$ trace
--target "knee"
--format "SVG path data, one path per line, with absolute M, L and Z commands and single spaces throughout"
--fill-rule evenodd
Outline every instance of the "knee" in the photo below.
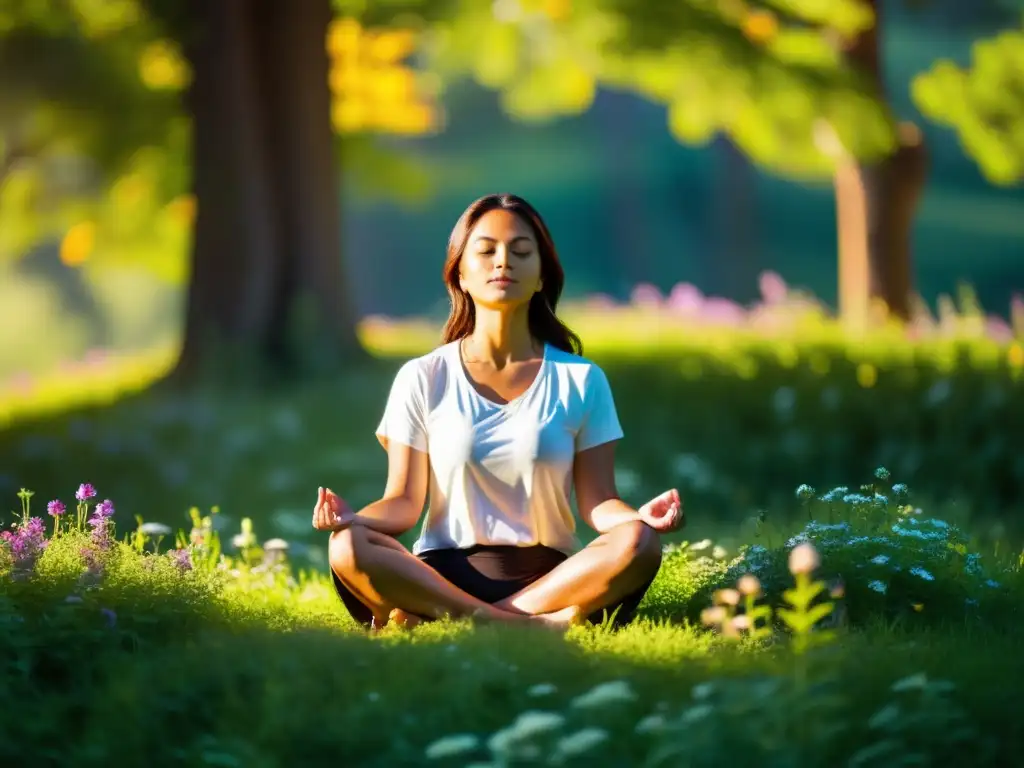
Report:
M 338 574 L 354 573 L 362 569 L 366 556 L 366 541 L 365 532 L 360 528 L 354 526 L 331 533 L 328 549 L 328 557 L 331 568 Z
M 616 531 L 619 535 L 617 542 L 620 554 L 630 567 L 654 575 L 660 567 L 662 556 L 662 546 L 658 533 L 645 523 L 637 520 L 617 526 Z

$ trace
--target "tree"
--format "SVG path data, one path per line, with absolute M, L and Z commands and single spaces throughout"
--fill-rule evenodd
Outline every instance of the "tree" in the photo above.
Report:
M 974 44 L 971 67 L 963 68 L 948 60 L 937 61 L 930 70 L 918 76 L 912 84 L 912 95 L 917 105 L 926 116 L 938 123 L 955 129 L 967 154 L 975 159 L 985 177 L 992 183 L 1004 186 L 1017 184 L 1024 180 L 1024 28 L 1006 31 Z
M 22 85 L 23 98 L 9 114 L 36 116 L 46 101 L 79 108 L 96 130 L 84 132 L 95 144 L 80 142 L 79 155 L 107 158 L 109 169 L 119 169 L 144 146 L 166 146 L 171 127 L 184 123 L 188 129 L 177 148 L 187 157 L 192 196 L 177 205 L 195 213 L 184 345 L 172 381 L 189 383 L 210 370 L 248 380 L 262 371 L 298 375 L 314 369 L 334 368 L 360 356 L 353 311 L 341 261 L 337 149 L 337 133 L 345 132 L 366 156 L 370 131 L 407 133 L 426 130 L 434 116 L 416 108 L 415 93 L 404 94 L 413 107 L 404 111 L 377 102 L 378 114 L 353 120 L 353 114 L 368 101 L 345 97 L 352 90 L 383 85 L 381 81 L 357 82 L 367 69 L 339 66 L 328 57 L 329 43 L 344 57 L 346 33 L 358 44 L 364 30 L 354 22 L 332 29 L 336 11 L 349 12 L 364 4 L 311 0 L 286 4 L 268 0 L 180 1 L 89 0 L 43 3 L 9 1 L 0 18 L 0 71 Z M 444 4 L 390 1 L 361 14 L 369 23 L 414 25 Z M 409 51 L 408 34 L 367 35 L 377 59 L 394 61 Z M 53 121 L 52 145 L 81 138 L 83 131 L 72 122 Z M 32 72 L 46 45 L 63 66 L 42 67 L 47 79 Z M 149 82 L 138 74 L 138 59 L 155 46 Z M 153 131 L 121 137 L 116 130 L 120 124 L 145 126 Z M 106 79 L 122 102 L 102 101 Z M 149 99 L 165 107 L 136 117 Z M 395 81 L 405 76 L 400 67 L 384 67 Z M 101 69 L 99 77 L 83 81 L 81 74 Z M 185 111 L 175 102 L 183 85 Z M 3 141 L 7 158 L 15 143 Z M 101 66 L 114 58 L 118 66 Z
M 803 0 L 771 0 L 752 10 L 743 2 L 709 4 L 698 2 L 650 3 L 639 0 L 529 0 L 497 5 L 498 13 L 468 1 L 440 31 L 433 63 L 445 72 L 467 71 L 481 83 L 500 91 L 505 110 L 521 120 L 540 120 L 589 109 L 597 86 L 630 91 L 667 106 L 668 128 L 680 142 L 705 146 L 721 133 L 761 168 L 796 179 L 826 179 L 835 170 L 836 160 L 815 137 L 828 133 L 849 157 L 870 161 L 888 157 L 895 145 L 896 131 L 871 78 L 850 65 L 840 50 L 863 40 L 872 23 L 871 11 L 858 0 L 832 0 L 826 3 Z

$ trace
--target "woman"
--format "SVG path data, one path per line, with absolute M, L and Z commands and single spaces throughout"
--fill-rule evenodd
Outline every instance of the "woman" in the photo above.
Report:
M 635 510 L 619 499 L 614 479 L 614 446 L 623 435 L 607 380 L 601 368 L 581 357 L 581 341 L 555 315 L 565 278 L 548 230 L 538 213 L 520 197 L 503 195 L 478 199 L 463 213 L 450 237 L 444 275 L 452 306 L 439 349 L 406 363 L 396 376 L 376 435 L 388 454 L 388 478 L 384 497 L 356 513 L 329 489 L 320 488 L 312 519 L 316 530 L 330 531 L 329 560 L 337 591 L 355 620 L 369 627 L 383 627 L 389 620 L 407 626 L 424 619 L 471 616 L 488 620 L 566 626 L 585 616 L 599 622 L 608 615 L 618 627 L 630 621 L 661 564 L 660 533 L 677 530 L 684 523 L 679 495 L 673 488 Z M 580 517 L 601 535 L 580 551 L 569 496 L 574 485 Z M 395 538 L 417 525 L 429 492 L 429 509 L 411 554 Z

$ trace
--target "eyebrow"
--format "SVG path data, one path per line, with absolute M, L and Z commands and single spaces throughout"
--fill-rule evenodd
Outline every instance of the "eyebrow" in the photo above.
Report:
M 488 236 L 482 235 L 475 238 L 475 242 L 486 241 L 496 243 L 498 239 Z M 521 235 L 514 238 L 509 242 L 514 243 L 520 241 L 524 241 L 531 242 L 532 240 L 529 236 Z

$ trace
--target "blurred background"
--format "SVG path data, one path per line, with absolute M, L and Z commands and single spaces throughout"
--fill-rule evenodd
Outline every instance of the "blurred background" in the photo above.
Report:
M 386 462 L 371 436 L 397 364 L 432 347 L 448 306 L 440 275 L 448 235 L 462 209 L 482 194 L 510 191 L 528 198 L 548 221 L 568 275 L 562 311 L 612 378 L 626 431 L 619 486 L 633 501 L 676 484 L 688 495 L 693 534 L 749 539 L 806 514 L 792 497 L 796 484 L 860 486 L 882 462 L 926 504 L 973 523 L 979 537 L 1017 536 L 1024 466 L 1014 440 L 1023 425 L 1019 379 L 1024 355 L 1024 5 L 1015 0 L 453 0 L 1 0 L 0 34 L 0 493 L 13 511 L 19 487 L 35 490 L 37 507 L 90 481 L 117 504 L 123 531 L 136 516 L 183 526 L 189 506 L 219 506 L 226 528 L 246 516 L 322 565 L 322 545 L 307 528 L 316 486 L 328 485 L 360 505 L 380 494 Z

